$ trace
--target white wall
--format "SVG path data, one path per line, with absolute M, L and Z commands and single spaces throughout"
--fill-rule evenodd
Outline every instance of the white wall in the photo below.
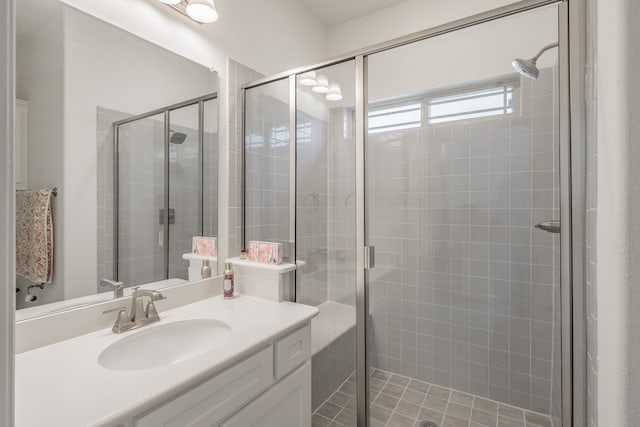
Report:
M 369 81 L 369 97 L 372 101 L 465 84 L 515 73 L 510 62 L 515 58 L 532 58 L 542 47 L 558 41 L 557 6 L 546 8 L 476 26 L 411 45 L 370 56 L 369 68 L 374 67 L 381 79 Z M 446 23 L 459 18 L 510 3 L 503 0 L 463 1 L 460 7 L 452 8 L 450 2 L 435 0 L 415 2 L 410 0 L 375 13 L 328 29 L 328 50 L 331 55 L 338 55 L 410 33 Z M 538 63 L 540 68 L 552 67 L 556 63 L 557 49 L 542 55 Z M 392 76 L 398 64 L 404 64 L 403 79 L 386 78 L 385 74 Z M 522 32 L 522 28 L 536 29 L 536 31 Z M 345 93 L 347 99 L 352 95 L 347 87 Z
M 413 44 L 383 52 L 370 57 L 368 68 L 376 73 L 370 73 L 369 86 L 370 90 L 369 95 L 371 101 L 462 85 L 468 85 L 476 82 L 516 73 L 510 64 L 514 58 L 529 58 L 535 55 L 541 48 L 558 40 L 557 7 L 550 7 L 472 27 Z M 541 69 L 554 66 L 559 52 L 555 49 L 542 55 L 537 64 Z M 397 72 L 398 67 L 403 67 L 403 79 L 392 78 Z M 519 30 L 523 28 L 538 30 L 528 33 Z
M 408 0 L 403 2 L 362 17 L 329 28 L 327 38 L 327 51 L 330 56 L 352 51 L 367 46 L 443 24 L 458 19 L 516 2 L 512 0 L 455 0 L 455 6 L 451 0 Z
M 597 139 L 598 143 L 597 168 L 598 177 L 597 226 L 597 289 L 598 413 L 599 425 L 627 427 L 640 425 L 640 412 L 637 405 L 640 400 L 640 277 L 640 185 L 640 170 L 637 165 L 640 158 L 640 85 L 638 81 L 640 70 L 640 2 L 628 0 L 597 0 L 597 7 Z
M 28 117 L 28 188 L 57 187 L 62 190 L 63 182 L 63 60 L 63 8 L 59 3 L 46 3 L 48 20 L 30 24 L 23 22 L 16 41 L 16 97 L 29 102 Z M 63 269 L 64 203 L 65 195 L 61 190 L 58 197 L 52 199 L 54 231 L 54 256 L 53 279 L 45 292 L 34 290 L 38 297 L 36 304 L 44 304 L 62 299 L 64 291 L 64 273 Z M 16 284 L 21 290 L 17 299 L 17 308 L 34 305 L 23 301 L 30 283 L 27 279 L 16 278 Z M 38 6 L 22 0 L 17 5 L 18 9 Z

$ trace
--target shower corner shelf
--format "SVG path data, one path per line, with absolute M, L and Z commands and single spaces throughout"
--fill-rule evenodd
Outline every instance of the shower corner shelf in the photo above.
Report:
M 231 262 L 235 271 L 235 280 L 236 290 L 240 293 L 279 302 L 285 301 L 290 298 L 291 293 L 290 291 L 296 266 L 295 264 L 285 263 L 277 265 L 253 262 L 236 257 L 225 260 L 225 262 Z

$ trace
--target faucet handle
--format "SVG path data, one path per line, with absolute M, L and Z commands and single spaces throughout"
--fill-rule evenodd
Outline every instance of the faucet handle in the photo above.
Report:
M 145 318 L 149 321 L 155 321 L 160 320 L 160 318 L 157 310 L 154 303 L 150 301 L 149 303 L 148 301 L 145 311 Z
M 127 312 L 126 307 L 118 307 L 113 309 L 107 310 L 103 312 L 105 314 L 114 312 L 118 312 L 115 322 L 112 328 L 112 333 L 121 333 L 131 329 L 132 323 Z
M 131 325 L 132 323 L 125 309 L 121 309 L 118 313 L 116 320 L 112 328 L 112 332 L 117 333 L 121 333 L 131 329 Z

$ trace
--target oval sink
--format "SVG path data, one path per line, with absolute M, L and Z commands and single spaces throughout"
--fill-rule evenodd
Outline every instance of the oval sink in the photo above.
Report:
M 209 319 L 200 319 L 174 322 L 141 330 L 112 344 L 100 353 L 98 363 L 105 368 L 115 370 L 138 370 L 155 368 L 169 365 L 198 356 L 216 346 L 219 339 L 231 332 L 229 325 L 222 321 Z

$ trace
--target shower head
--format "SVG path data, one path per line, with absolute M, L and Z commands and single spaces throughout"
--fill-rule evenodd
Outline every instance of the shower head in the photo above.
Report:
M 517 58 L 512 61 L 512 65 L 515 70 L 525 77 L 535 80 L 539 77 L 539 69 L 537 68 L 535 60 L 532 59 L 528 60 Z
M 177 132 L 170 130 L 170 143 L 178 145 L 182 144 L 186 140 L 187 136 L 185 133 Z
M 533 58 L 529 59 L 523 59 L 517 58 L 512 61 L 512 65 L 515 70 L 522 75 L 533 80 L 537 79 L 539 75 L 539 70 L 537 67 L 537 60 L 542 54 L 548 50 L 553 48 L 558 47 L 558 43 L 554 43 L 546 46 L 537 53 Z

